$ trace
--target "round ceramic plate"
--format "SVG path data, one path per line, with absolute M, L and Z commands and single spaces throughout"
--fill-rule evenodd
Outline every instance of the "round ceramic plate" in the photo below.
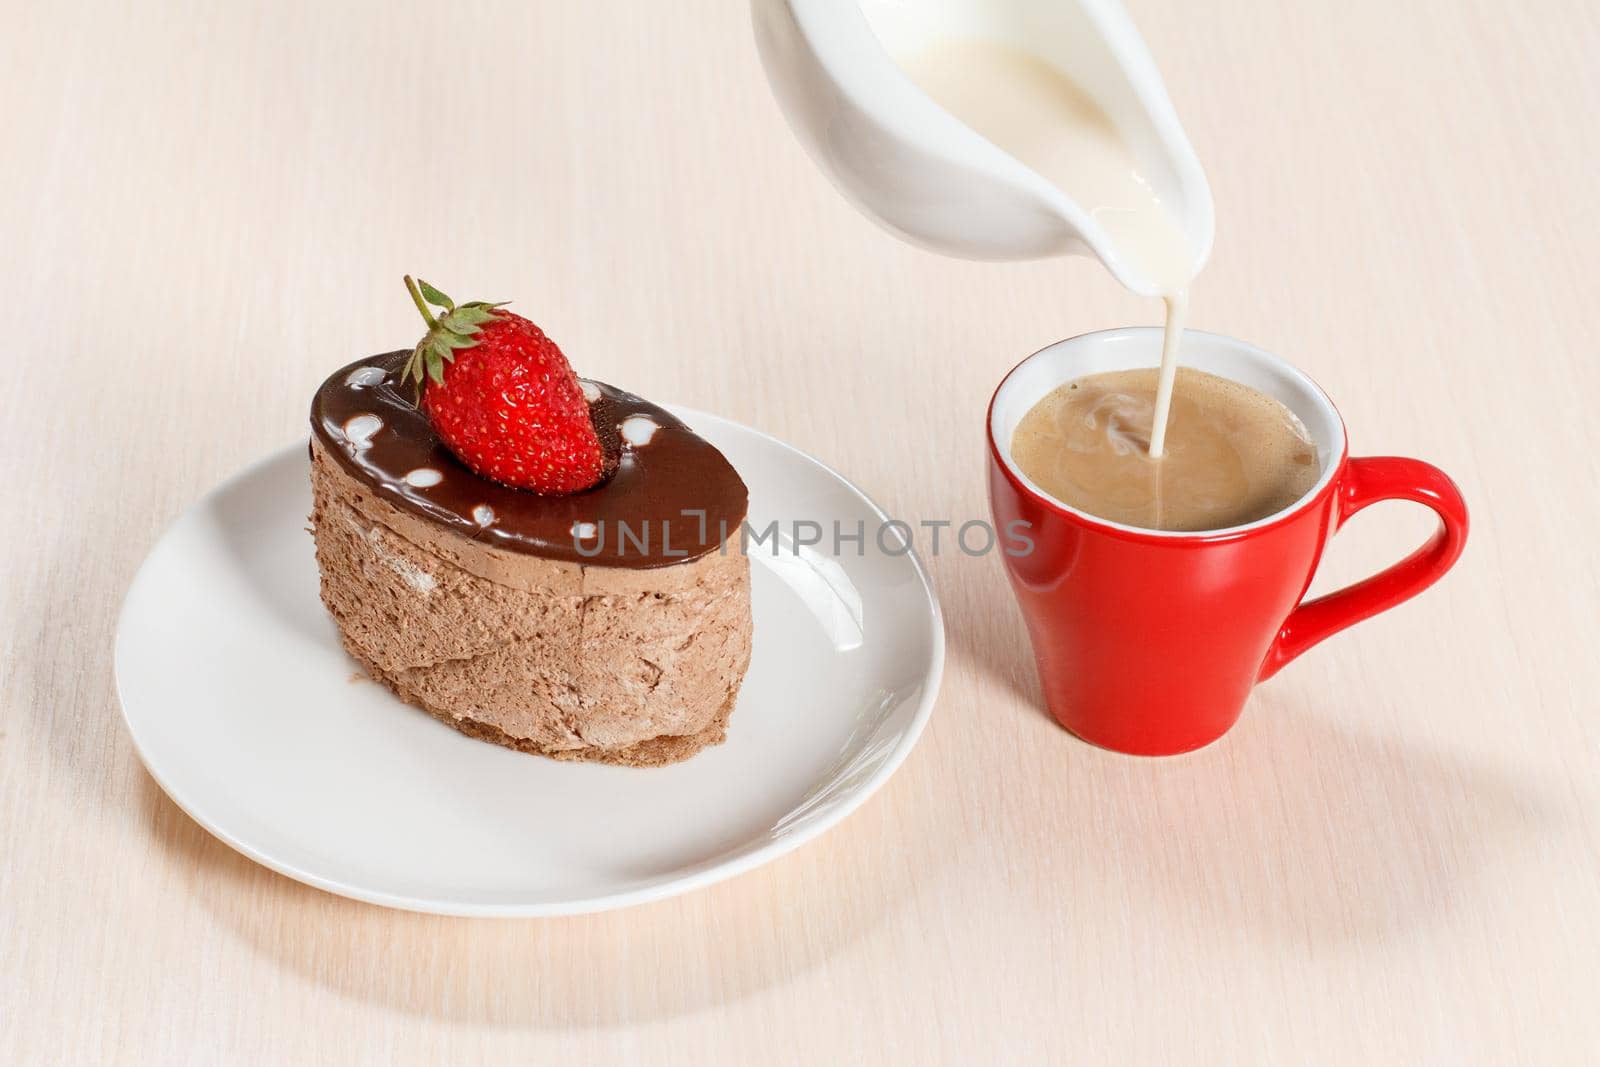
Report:
M 935 594 L 914 555 L 880 551 L 871 533 L 885 518 L 867 497 L 831 469 L 768 436 L 708 414 L 672 409 L 728 456 L 750 487 L 750 523 L 758 531 L 777 519 L 784 541 L 751 547 L 755 650 L 725 742 L 671 767 L 645 769 L 552 761 L 473 740 L 403 703 L 359 673 L 320 602 L 312 541 L 307 450 L 303 442 L 267 458 L 216 489 L 178 520 L 151 552 L 126 595 L 114 656 L 119 696 L 134 744 L 151 775 L 181 808 L 217 837 L 269 868 L 334 893 L 393 907 L 458 915 L 554 915 L 615 908 L 670 896 L 732 876 L 782 855 L 841 821 L 887 780 L 913 747 L 931 712 L 943 667 L 943 630 Z M 849 543 L 796 547 L 790 532 L 796 519 L 868 530 L 864 552 Z

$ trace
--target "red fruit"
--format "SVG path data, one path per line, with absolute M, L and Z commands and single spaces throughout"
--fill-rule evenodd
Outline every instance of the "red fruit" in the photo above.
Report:
M 579 380 L 559 348 L 533 322 L 484 301 L 458 305 L 425 282 L 417 284 L 407 275 L 405 284 L 430 327 L 406 364 L 402 377 L 414 380 L 421 393 L 420 402 L 439 438 L 464 464 L 478 474 L 512 487 L 549 495 L 575 494 L 596 485 L 605 476 L 605 455 Z M 437 318 L 427 307 L 430 303 L 443 310 Z

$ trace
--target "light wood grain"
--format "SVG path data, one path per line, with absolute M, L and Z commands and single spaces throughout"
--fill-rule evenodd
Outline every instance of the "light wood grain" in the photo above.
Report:
M 99 3 L 0 4 L 0 239 L 5 465 L 0 718 L 0 1062 L 15 1063 L 471 1062 L 480 1055 L 540 1062 L 1580 1063 L 1600 1049 L 1600 718 L 1599 433 L 1586 416 L 1600 392 L 1599 272 L 1600 12 L 1579 0 L 1133 3 L 1217 194 L 1217 249 L 1197 288 L 1193 323 L 1270 346 L 1314 374 L 1342 406 L 1357 452 L 1421 455 L 1455 474 L 1474 509 L 1473 537 L 1459 569 L 1429 595 L 1321 646 L 1260 691 L 1227 741 L 1183 760 L 1133 761 L 1078 744 L 1044 718 L 1020 623 L 994 559 L 931 559 L 953 650 L 931 730 L 893 783 L 839 830 L 774 865 L 708 891 L 633 911 L 553 922 L 469 922 L 394 913 L 328 896 L 257 868 L 199 830 L 150 783 L 119 726 L 109 655 L 119 600 L 140 558 L 181 508 L 241 465 L 303 433 L 308 394 L 330 367 L 416 332 L 398 276 L 419 269 L 457 291 L 518 300 L 590 374 L 756 425 L 815 453 L 908 520 L 984 515 L 979 421 L 991 386 L 1023 354 L 1070 333 L 1157 318 L 1088 260 L 1001 265 L 948 261 L 900 245 L 856 216 L 804 159 L 766 92 L 741 2 L 493 4 Z M 1427 532 L 1427 517 L 1398 505 L 1368 512 L 1336 542 L 1321 587 L 1373 570 Z

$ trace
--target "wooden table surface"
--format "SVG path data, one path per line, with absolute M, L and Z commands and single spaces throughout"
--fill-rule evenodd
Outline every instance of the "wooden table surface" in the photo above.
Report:
M 845 825 L 787 858 L 711 890 L 628 911 L 555 921 L 465 921 L 390 912 L 309 889 L 242 859 L 178 812 L 140 767 L 119 721 L 109 656 L 120 597 L 141 558 L 181 509 L 240 466 L 304 433 L 308 396 L 330 367 L 417 333 L 399 275 L 420 270 L 453 292 L 516 297 L 587 373 L 753 424 L 817 455 L 908 519 L 984 516 L 980 419 L 993 383 L 1020 356 L 1067 334 L 1158 318 L 1089 259 L 1003 265 L 950 261 L 901 245 L 857 216 L 808 162 L 770 100 L 738 0 L 493 3 L 2 3 L 0 40 L 0 293 L 4 302 L 5 549 L 0 567 L 0 1063 L 468 1063 L 482 1054 L 525 1062 L 1581 1063 L 1600 1049 L 1600 591 L 1597 587 L 1600 203 L 1600 9 L 1585 2 L 1136 0 L 1132 5 L 1210 177 L 1218 205 L 1216 250 L 1197 287 L 1193 323 L 1269 346 L 1312 373 L 1340 403 L 1357 453 L 1417 454 L 1454 474 L 1474 511 L 1472 540 L 1458 569 L 1428 595 L 1319 647 L 1260 690 L 1228 739 L 1186 759 L 1130 760 L 1079 744 L 1044 716 L 1024 634 L 995 558 L 932 558 L 952 650 L 931 728 L 896 778 Z M 1336 541 L 1319 587 L 1371 572 L 1427 533 L 1430 516 L 1397 504 L 1366 513 Z

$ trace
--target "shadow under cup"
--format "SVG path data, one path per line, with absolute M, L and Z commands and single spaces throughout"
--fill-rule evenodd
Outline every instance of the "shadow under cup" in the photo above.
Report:
M 1002 556 L 1030 635 L 1046 700 L 1058 722 L 1086 741 L 1117 751 L 1149 755 L 1179 754 L 1215 741 L 1235 723 L 1253 686 L 1320 639 L 1415 595 L 1440 577 L 1459 556 L 1467 531 L 1467 512 L 1453 481 L 1425 462 L 1393 457 L 1350 459 L 1343 424 L 1330 399 L 1306 375 L 1266 351 L 1222 335 L 1185 331 L 1182 364 L 1238 382 L 1281 401 L 1301 420 L 1314 442 L 1321 476 L 1311 490 L 1289 507 L 1253 523 L 1214 531 L 1170 532 L 1138 528 L 1095 517 L 1051 497 L 1025 476 L 1010 457 L 1010 442 L 1020 420 L 1041 398 L 1062 384 L 1086 375 L 1158 365 L 1163 331 L 1152 327 L 1106 331 L 1064 340 L 1025 359 L 1000 383 L 991 402 L 987 424 L 990 497 L 996 527 L 1013 550 Z M 1301 605 L 1328 539 L 1344 520 L 1372 502 L 1408 499 L 1432 507 L 1442 520 L 1434 537 L 1405 560 L 1354 586 Z

